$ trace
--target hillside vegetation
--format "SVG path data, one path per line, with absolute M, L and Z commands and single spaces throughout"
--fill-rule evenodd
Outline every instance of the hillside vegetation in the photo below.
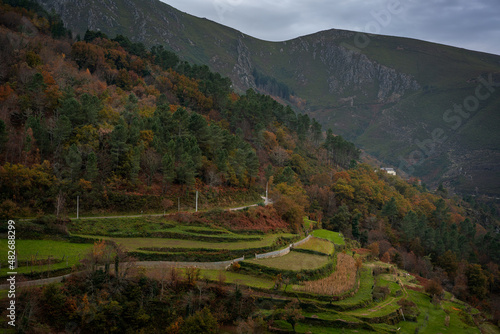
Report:
M 69 271 L 80 251 L 87 247 L 70 247 L 73 242 L 95 243 L 79 268 L 85 271 L 60 284 L 36 288 L 21 294 L 19 301 L 25 328 L 45 328 L 47 332 L 77 329 L 87 332 L 137 331 L 181 333 L 214 332 L 218 324 L 241 324 L 242 328 L 269 326 L 305 332 L 309 328 L 351 327 L 359 330 L 394 331 L 401 321 L 399 309 L 409 310 L 419 322 L 404 325 L 412 331 L 438 325 L 431 323 L 444 314 L 450 315 L 449 324 L 477 332 L 475 321 L 484 316 L 498 322 L 499 312 L 494 297 L 499 291 L 500 240 L 495 209 L 471 197 L 465 199 L 449 195 L 445 186 L 431 192 L 416 179 L 404 180 L 359 162 L 359 149 L 330 130 L 323 133 L 317 121 L 251 89 L 240 95 L 232 89 L 230 80 L 202 66 L 180 61 L 177 55 L 159 46 L 148 48 L 121 35 L 110 37 L 101 32 L 87 31 L 79 40 L 73 39 L 57 16 L 48 13 L 28 0 L 20 8 L 0 3 L 0 39 L 2 63 L 0 69 L 0 219 L 17 219 L 17 238 L 26 242 L 18 247 L 38 247 L 46 240 L 58 241 L 55 248 L 72 256 L 71 263 L 61 254 L 43 254 L 44 260 L 28 251 L 21 256 L 26 265 L 23 273 L 49 275 L 48 262 L 56 260 L 58 269 Z M 335 251 L 319 242 L 306 244 L 277 259 L 249 259 L 233 264 L 227 278 L 233 285 L 225 284 L 224 272 L 216 281 L 200 280 L 200 269 L 161 268 L 153 274 L 123 270 L 119 264 L 135 263 L 132 256 L 145 261 L 222 261 L 280 249 L 310 233 L 335 244 Z M 87 214 L 166 213 L 163 217 L 144 217 L 83 220 L 67 219 L 75 210 L 78 196 Z M 410 292 L 401 281 L 396 267 L 420 277 L 423 283 Z M 262 295 L 240 290 L 239 279 L 243 278 L 252 287 L 252 276 Z M 467 311 L 470 307 L 455 303 L 455 297 L 468 302 L 478 309 L 475 319 Z M 246 203 L 261 205 L 235 212 L 221 209 Z M 329 282 L 347 281 L 342 291 L 326 289 Z M 265 206 L 260 197 L 268 184 L 272 203 Z M 193 212 L 196 191 L 200 202 L 200 212 Z M 279 299 L 267 296 L 278 290 Z M 22 217 L 35 218 L 30 221 L 18 221 Z M 196 329 L 202 323 L 208 327 Z
M 150 47 L 159 44 L 179 54 L 182 59 L 205 65 L 230 78 L 235 88 L 242 92 L 250 87 L 272 95 L 315 118 L 324 126 L 352 141 L 366 152 L 376 157 L 384 164 L 390 164 L 406 175 L 418 177 L 435 188 L 443 181 L 447 187 L 463 194 L 487 194 L 495 196 L 499 194 L 499 135 L 497 129 L 499 122 L 498 109 L 500 105 L 500 57 L 406 38 L 372 35 L 332 29 L 282 42 L 266 42 L 208 20 L 191 16 L 157 0 L 139 1 L 61 1 L 39 0 L 43 5 L 61 14 L 67 27 L 83 36 L 86 29 L 99 30 L 111 36 L 120 34 Z

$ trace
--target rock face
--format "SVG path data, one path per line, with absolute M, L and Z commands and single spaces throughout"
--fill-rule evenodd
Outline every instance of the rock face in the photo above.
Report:
M 233 82 L 236 82 L 237 86 L 244 90 L 251 88 L 256 88 L 254 77 L 252 76 L 253 68 L 251 57 L 248 47 L 244 43 L 245 36 L 241 34 L 237 42 L 237 57 L 236 62 L 234 65 L 231 77 L 233 80 Z
M 60 14 L 67 27 L 82 36 L 87 29 L 102 31 L 112 38 L 119 33 L 148 46 L 160 44 L 174 51 L 184 60 L 209 66 L 214 70 L 230 78 L 236 91 L 243 92 L 249 88 L 270 89 L 256 86 L 254 73 L 259 73 L 294 92 L 289 102 L 299 110 L 315 118 L 328 128 L 352 141 L 366 152 L 373 155 L 386 164 L 397 167 L 412 160 L 412 153 L 423 150 L 418 146 L 430 139 L 434 130 L 445 129 L 447 140 L 439 144 L 434 153 L 410 168 L 411 174 L 432 185 L 443 181 L 462 192 L 500 195 L 500 141 L 498 129 L 498 107 L 500 103 L 500 87 L 491 93 L 491 97 L 481 102 L 475 114 L 456 130 L 451 131 L 445 119 L 458 116 L 444 113 L 474 94 L 478 84 L 478 75 L 491 75 L 500 83 L 500 57 L 409 39 L 370 35 L 370 43 L 361 49 L 354 47 L 357 33 L 333 29 L 283 42 L 268 42 L 256 39 L 228 27 L 183 13 L 158 0 L 38 0 L 43 6 Z
M 161 44 L 170 44 L 169 40 L 175 40 L 176 30 L 184 28 L 179 17 L 180 12 L 165 4 L 154 0 L 144 0 L 140 1 L 141 6 L 134 0 L 38 0 L 44 7 L 59 14 L 67 27 L 71 28 L 76 33 L 84 34 L 86 30 L 102 31 L 112 37 L 117 34 L 125 35 L 135 42 L 143 42 L 148 45 Z M 172 49 L 181 50 L 176 42 Z M 168 29 L 174 27 L 176 29 Z
M 370 59 L 362 53 L 358 53 L 343 46 L 332 43 L 327 43 L 323 41 L 317 41 L 311 46 L 313 54 L 318 57 L 325 66 L 328 74 L 328 85 L 330 93 L 343 94 L 347 89 L 363 91 L 363 87 L 368 86 L 373 86 L 377 91 L 378 102 L 393 100 L 403 95 L 409 90 L 417 90 L 421 87 L 412 76 L 407 74 L 398 72 L 394 69 L 380 64 Z

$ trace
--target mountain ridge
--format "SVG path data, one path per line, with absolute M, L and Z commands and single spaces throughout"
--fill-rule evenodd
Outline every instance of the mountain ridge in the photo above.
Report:
M 474 116 L 463 121 L 458 129 L 452 129 L 444 119 L 447 110 L 473 96 L 479 79 L 491 75 L 494 82 L 500 82 L 500 56 L 406 38 L 364 34 L 370 41 L 365 45 L 356 45 L 356 32 L 331 29 L 280 42 L 267 42 L 203 18 L 197 18 L 158 1 L 111 0 L 104 3 L 93 1 L 40 0 L 45 7 L 55 9 L 73 31 L 83 34 L 86 29 L 100 30 L 109 35 L 123 34 L 136 42 L 142 42 L 147 45 L 162 44 L 174 51 L 187 61 L 208 65 L 211 69 L 229 77 L 237 90 L 244 91 L 249 88 L 269 93 L 269 85 L 258 86 L 254 75 L 255 70 L 296 93 L 286 99 L 296 109 L 318 119 L 326 128 L 330 127 L 385 163 L 397 167 L 410 166 L 400 172 L 421 178 L 434 186 L 441 182 L 464 193 L 500 194 L 500 174 L 497 166 L 500 158 L 498 134 L 494 126 L 500 121 L 496 111 L 500 105 L 500 97 L 497 90 L 487 100 L 481 100 Z M 447 139 L 435 147 L 430 156 L 417 145 L 432 137 L 432 132 L 437 129 L 445 130 Z M 423 158 L 415 162 L 416 150 Z

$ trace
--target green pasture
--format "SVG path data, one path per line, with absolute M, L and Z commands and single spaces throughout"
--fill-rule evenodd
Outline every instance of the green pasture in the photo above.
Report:
M 335 232 L 323 229 L 317 229 L 319 230 L 314 230 L 311 234 L 316 237 L 325 239 L 330 241 L 338 245 L 345 245 L 345 243 L 344 239 L 340 233 L 339 232 Z
M 473 323 L 467 324 L 466 319 L 473 320 L 468 316 L 469 312 L 460 304 L 447 301 L 443 301 L 437 304 L 433 304 L 430 297 L 423 293 L 411 290 L 407 290 L 409 294 L 408 298 L 416 304 L 420 312 L 416 323 L 405 321 L 398 323 L 397 326 L 401 328 L 401 332 L 408 333 L 414 333 L 418 327 L 419 333 L 480 333 L 480 331 Z M 445 319 L 448 314 L 450 317 L 449 327 L 445 326 Z
M 310 218 L 304 217 L 303 220 L 303 226 L 304 230 L 309 230 L 314 227 L 317 223 L 318 222 L 308 219 Z
M 100 239 L 113 241 L 125 248 L 128 251 L 139 251 L 143 248 L 192 248 L 223 249 L 233 250 L 240 249 L 247 249 L 270 246 L 275 242 L 278 237 L 292 238 L 297 236 L 289 233 L 279 233 L 275 234 L 268 234 L 263 236 L 259 239 L 252 241 L 222 242 L 213 242 L 184 239 L 151 238 L 127 238 L 92 235 L 76 235 L 80 237 Z
M 251 241 L 258 240 L 261 236 L 234 233 L 225 229 L 214 226 L 209 226 L 205 223 L 194 221 L 190 223 L 181 223 L 167 220 L 163 217 L 158 217 L 146 216 L 144 217 L 133 217 L 129 218 L 125 217 L 104 219 L 95 219 L 73 220 L 68 224 L 68 229 L 72 234 L 79 235 L 87 235 L 117 237 L 152 237 L 165 235 L 168 237 L 175 236 L 192 239 L 213 237 L 219 239 L 227 239 L 227 241 L 234 241 L 230 239 L 241 239 Z
M 84 258 L 93 246 L 92 244 L 84 244 L 72 243 L 65 241 L 43 240 L 16 240 L 16 249 L 18 256 L 18 268 L 14 271 L 20 274 L 24 274 L 34 272 L 42 272 L 50 270 L 55 270 L 69 268 L 79 263 L 79 260 Z M 7 266 L 8 244 L 6 239 L 2 239 L 0 242 L 1 263 L 0 276 L 4 276 L 9 271 Z M 48 261 L 49 256 L 52 260 L 49 268 Z M 43 264 L 36 265 L 43 260 Z
M 316 238 L 310 238 L 308 241 L 298 246 L 294 247 L 294 249 L 305 249 L 314 251 L 329 255 L 333 254 L 334 250 L 335 250 L 334 246 L 331 242 L 324 240 Z
M 371 303 L 372 299 L 372 288 L 374 284 L 374 278 L 372 274 L 370 269 L 363 267 L 360 273 L 360 283 L 358 291 L 351 297 L 338 301 L 332 303 L 337 306 L 341 309 L 353 309 Z
M 344 333 L 371 334 L 375 332 L 369 329 L 353 328 L 333 328 L 329 326 L 321 326 L 304 323 L 300 322 L 295 327 L 297 333 L 308 333 L 321 334 Z M 292 330 L 292 326 L 284 321 L 280 320 L 280 321 L 276 322 L 281 329 L 290 331 Z

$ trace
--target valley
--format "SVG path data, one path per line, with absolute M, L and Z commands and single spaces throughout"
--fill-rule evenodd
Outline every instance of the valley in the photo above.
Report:
M 473 53 L 418 41 L 372 36 L 370 46 L 358 53 L 343 46 L 352 38 L 352 32 L 328 31 L 281 43 L 260 42 L 233 30 L 179 12 L 155 1 L 52 1 L 61 17 L 33 1 L 0 0 L 0 167 L 0 327 L 2 332 L 45 333 L 329 333 L 333 332 L 372 333 L 498 333 L 500 278 L 499 206 L 481 193 L 486 188 L 495 194 L 495 156 L 496 56 Z M 174 28 L 160 34 L 170 42 L 157 46 L 150 22 L 159 17 Z M 396 176 L 385 171 L 390 154 L 404 158 Z M 469 182 L 478 188 L 474 196 L 456 191 Z M 101 19 L 124 35 L 98 29 Z M 151 45 L 127 36 L 130 26 Z M 440 182 L 427 184 L 420 172 Z M 215 65 L 226 66 L 228 71 L 213 72 Z M 377 151 L 381 160 L 374 159 L 369 150 Z M 226 52 L 215 57 L 219 46 Z M 93 22 L 89 31 L 83 22 Z

